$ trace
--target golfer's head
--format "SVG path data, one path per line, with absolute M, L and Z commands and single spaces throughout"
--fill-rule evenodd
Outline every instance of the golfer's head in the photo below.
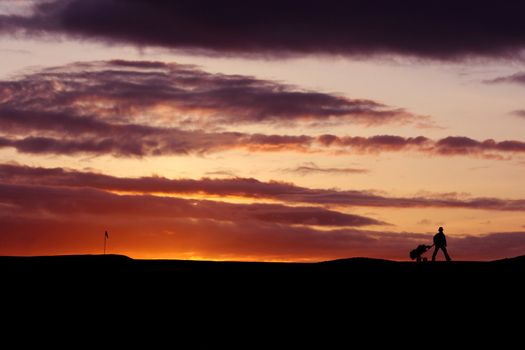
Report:
M 443 232 L 443 227 L 439 227 L 438 231 L 441 232 Z

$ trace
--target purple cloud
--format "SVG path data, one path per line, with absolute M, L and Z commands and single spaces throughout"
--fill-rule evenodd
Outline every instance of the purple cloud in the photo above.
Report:
M 510 83 L 521 84 L 525 84 L 525 72 L 520 72 L 509 76 L 507 76 L 498 77 L 488 80 L 483 81 L 488 84 Z
M 525 110 L 517 110 L 510 112 L 510 114 L 520 118 L 525 118 Z
M 355 226 L 384 225 L 384 222 L 358 215 L 347 214 L 318 207 L 292 207 L 276 204 L 235 204 L 216 201 L 194 200 L 146 195 L 117 195 L 104 191 L 82 188 L 55 187 L 5 184 L 0 184 L 0 201 L 6 208 L 4 215 L 19 215 L 31 217 L 38 217 L 46 214 L 61 215 L 66 212 L 70 215 L 99 215 L 130 218 L 135 217 L 207 219 L 230 222 L 247 221 L 251 220 L 291 225 L 344 226 Z
M 45 69 L 25 76 L 17 80 L 0 81 L 0 106 L 5 122 L 23 118 L 32 123 L 72 122 L 71 117 L 75 117 L 75 127 L 84 128 L 94 117 L 109 122 L 139 123 L 156 119 L 157 124 L 176 126 L 198 125 L 205 126 L 252 124 L 282 124 L 357 123 L 367 125 L 394 123 L 420 122 L 426 119 L 398 108 L 392 108 L 372 100 L 346 98 L 338 95 L 306 90 L 274 81 L 257 79 L 249 76 L 214 74 L 205 72 L 193 66 L 159 62 L 114 60 L 103 62 L 87 62 Z
M 501 159 L 525 152 L 525 143 L 517 140 L 475 140 L 460 136 L 449 137 L 439 140 L 432 140 L 424 136 L 404 137 L 393 135 L 378 135 L 367 137 L 329 135 L 283 135 L 253 134 L 216 130 L 241 124 L 269 123 L 275 126 L 293 123 L 307 125 L 311 122 L 379 124 L 379 123 L 417 121 L 422 118 L 398 109 L 390 109 L 378 102 L 348 98 L 324 93 L 306 91 L 276 82 L 235 75 L 208 74 L 192 66 L 145 61 L 128 61 L 117 60 L 106 62 L 89 62 L 45 69 L 14 80 L 0 81 L 0 147 L 11 147 L 22 153 L 75 155 L 80 154 L 102 155 L 107 154 L 122 157 L 138 157 L 181 154 L 199 154 L 236 149 L 270 152 L 290 151 L 301 152 L 329 152 L 355 154 L 390 152 L 415 152 L 444 156 L 469 156 Z
M 334 0 L 304 2 L 299 0 L 255 0 L 248 3 L 240 0 L 213 1 L 113 0 L 52 0 L 42 3 L 35 3 L 32 16 L 10 15 L 0 16 L 0 30 L 5 33 L 24 32 L 28 35 L 65 34 L 73 38 L 89 39 L 115 43 L 124 43 L 142 46 L 159 46 L 206 54 L 283 56 L 281 55 L 330 54 L 356 56 L 390 54 L 397 54 L 436 59 L 458 59 L 472 56 L 501 57 L 517 56 L 525 46 L 525 31 L 520 25 L 525 7 L 521 1 L 507 1 L 503 3 L 492 0 L 476 1 L 477 0 L 426 2 L 411 0 L 396 3 L 386 0 L 361 1 L 353 0 L 343 2 Z
M 525 200 L 521 200 L 493 198 L 476 198 L 460 199 L 454 194 L 444 194 L 431 197 L 396 197 L 382 196 L 366 191 L 360 191 L 306 188 L 289 183 L 272 181 L 264 182 L 251 178 L 233 178 L 171 179 L 160 177 L 123 178 L 88 172 L 83 172 L 58 168 L 37 168 L 18 165 L 0 164 L 0 183 L 18 185 L 37 183 L 44 186 L 75 188 L 88 188 L 109 191 L 150 194 L 161 193 L 180 194 L 204 194 L 222 197 L 229 196 L 275 200 L 290 204 L 331 205 L 354 207 L 430 208 L 461 208 L 483 210 L 512 211 L 525 211 Z M 301 210 L 301 215 L 311 209 Z M 266 211 L 262 217 L 269 215 Z

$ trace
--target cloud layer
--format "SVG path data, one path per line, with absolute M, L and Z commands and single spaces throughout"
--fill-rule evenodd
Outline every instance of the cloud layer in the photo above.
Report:
M 361 154 L 380 154 L 386 152 L 416 152 L 436 156 L 464 156 L 504 160 L 525 153 L 525 142 L 513 140 L 497 141 L 490 139 L 480 141 L 465 137 L 448 137 L 437 140 L 432 140 L 422 136 L 406 138 L 392 135 L 380 135 L 368 137 L 340 137 L 333 135 L 310 136 L 306 135 L 279 135 L 251 134 L 236 132 L 220 132 L 190 131 L 177 128 L 163 128 L 132 124 L 110 124 L 83 117 L 81 121 L 86 121 L 94 126 L 90 131 L 77 132 L 74 125 L 70 130 L 54 124 L 41 127 L 39 123 L 23 125 L 23 117 L 0 131 L 0 148 L 11 147 L 21 153 L 40 154 L 72 155 L 85 154 L 98 156 L 103 155 L 112 155 L 118 157 L 137 157 L 171 155 L 202 154 L 238 149 L 251 152 L 322 152 L 342 155 Z M 10 111 L 0 111 L 0 125 L 6 125 L 4 116 L 11 116 Z M 77 120 L 71 120 L 71 124 L 75 124 Z M 38 115 L 47 117 L 44 112 Z M 63 118 L 57 114 L 57 119 Z M 21 136 L 31 134 L 36 136 Z
M 224 222 L 203 218 L 164 218 L 158 215 L 147 216 L 143 214 L 138 216 L 112 215 L 101 210 L 88 216 L 78 213 L 58 212 L 53 215 L 32 216 L 0 215 L 0 223 L 2 230 L 0 237 L 0 255 L 23 255 L 101 253 L 100 243 L 105 229 L 110 231 L 110 252 L 130 255 L 137 258 L 195 258 L 241 260 L 319 261 L 356 256 L 363 256 L 392 259 L 408 260 L 408 252 L 420 244 L 430 244 L 433 235 L 425 234 L 361 230 L 352 228 L 321 230 L 306 226 L 291 226 L 269 221 L 240 221 Z M 525 231 L 524 232 L 494 233 L 478 236 L 448 236 L 449 251 L 455 260 L 486 260 L 518 256 L 525 252 Z M 93 204 L 104 205 L 105 196 Z M 70 197 L 68 202 L 73 205 L 76 197 Z
M 5 184 L 0 184 L 0 201 L 5 209 L 3 214 L 12 213 L 38 217 L 40 215 L 60 215 L 65 212 L 74 215 L 80 214 L 84 216 L 97 215 L 109 215 L 115 217 L 133 217 L 207 219 L 230 222 L 251 221 L 259 221 L 293 225 L 336 226 L 355 226 L 382 225 L 382 222 L 366 217 L 338 212 L 316 207 L 292 207 L 276 204 L 235 204 L 215 201 L 197 200 L 188 200 L 179 198 L 144 195 L 117 195 L 104 191 L 89 189 L 75 189 L 64 187 L 51 187 Z
M 140 157 L 199 154 L 236 150 L 247 152 L 308 152 L 329 155 L 373 155 L 388 152 L 402 152 L 445 157 L 460 156 L 499 159 L 520 158 L 525 151 L 525 142 L 514 140 L 478 140 L 459 135 L 431 139 L 424 135 L 376 135 L 368 136 L 316 133 L 316 126 L 430 124 L 430 119 L 374 100 L 343 96 L 336 93 L 310 90 L 280 82 L 239 75 L 210 74 L 194 66 L 163 62 L 117 60 L 79 63 L 39 70 L 0 83 L 0 147 L 35 155 L 111 155 L 117 157 Z M 307 188 L 290 183 L 231 177 L 224 179 L 172 179 L 161 177 L 127 178 L 60 168 L 42 168 L 0 164 L 0 254 L 32 254 L 98 251 L 101 232 L 108 229 L 118 252 L 144 257 L 150 252 L 185 258 L 198 257 L 238 259 L 316 260 L 358 256 L 405 259 L 409 250 L 421 243 L 430 243 L 432 237 L 427 234 L 370 231 L 367 227 L 389 228 L 388 224 L 373 214 L 357 215 L 351 211 L 358 207 L 391 208 L 454 208 L 501 211 L 525 211 L 525 201 L 452 195 L 396 197 L 363 191 Z M 473 57 L 524 58 L 525 32 L 521 24 L 524 5 L 517 1 L 442 1 L 393 3 L 387 0 L 306 2 L 297 0 L 272 1 L 98 0 L 35 0 L 32 14 L 24 11 L 4 11 L 0 18 L 0 36 L 92 40 L 106 43 L 156 46 L 202 54 L 276 57 L 300 55 L 337 55 L 367 57 L 377 55 L 400 55 L 441 60 L 456 60 Z M 524 254 L 525 244 L 524 232 L 494 233 L 482 236 L 462 236 L 456 231 L 449 239 L 453 256 L 460 259 L 486 259 Z M 306 164 L 287 171 L 303 174 L 360 174 L 366 169 L 324 167 Z M 492 79 L 486 83 L 525 83 L 524 73 Z M 237 130 L 250 130 L 261 125 L 267 134 Z
M 76 38 L 135 44 L 141 46 L 161 46 L 189 51 L 243 55 L 330 54 L 355 55 L 398 54 L 437 59 L 453 59 L 470 56 L 508 56 L 518 54 L 525 46 L 525 29 L 520 25 L 525 7 L 522 1 L 467 0 L 459 2 L 450 0 L 420 2 L 415 0 L 393 3 L 389 0 L 347 1 L 257 0 L 246 2 L 238 0 L 217 1 L 209 0 L 195 1 L 131 0 L 53 0 L 35 5 L 33 15 L 28 17 L 13 15 L 0 17 L 0 32 L 24 31 L 30 35 L 45 33 L 64 34 Z
M 253 134 L 222 130 L 242 124 L 269 124 L 275 126 L 297 124 L 358 123 L 370 125 L 391 122 L 419 122 L 425 118 L 412 115 L 400 109 L 389 109 L 380 103 L 368 100 L 354 100 L 330 94 L 305 91 L 273 81 L 259 80 L 251 77 L 210 74 L 191 66 L 145 61 L 117 61 L 79 63 L 46 69 L 12 80 L 0 81 L 0 147 L 11 147 L 22 153 L 75 155 L 80 154 L 138 157 L 164 155 L 198 154 L 237 149 L 248 151 L 264 151 L 325 152 L 339 154 L 378 154 L 384 152 L 418 152 L 432 155 L 451 156 L 457 155 L 503 159 L 525 152 L 525 142 L 513 140 L 495 141 L 491 139 L 480 141 L 461 136 L 453 136 L 433 141 L 425 136 L 405 137 L 390 135 L 379 135 L 367 137 L 331 135 L 299 135 Z
M 320 207 L 325 204 L 404 207 L 446 206 L 484 209 L 525 210 L 523 201 L 476 199 L 465 201 L 454 199 L 442 200 L 418 198 L 387 198 L 361 192 L 309 189 L 289 184 L 272 182 L 266 183 L 251 179 L 230 179 L 172 180 L 158 177 L 138 178 L 118 178 L 99 174 L 60 169 L 38 168 L 5 164 L 0 166 L 0 254 L 30 255 L 66 253 L 99 253 L 102 234 L 107 229 L 111 233 L 111 252 L 146 258 L 158 257 L 257 260 L 302 260 L 315 261 L 360 256 L 407 260 L 409 251 L 419 244 L 431 242 L 432 235 L 426 234 L 363 230 L 358 227 L 381 225 L 385 224 L 375 219 Z M 457 232 L 448 238 L 451 255 L 456 259 L 493 259 L 521 255 L 525 250 L 525 232 L 495 233 L 478 236 L 461 235 Z M 248 204 L 230 203 L 220 200 L 207 200 L 176 197 L 183 194 L 193 194 L 225 198 L 229 195 L 263 199 L 282 200 L 285 204 L 267 204 L 257 201 Z
M 59 67 L 50 68 L 21 77 L 16 80 L 0 82 L 0 100 L 2 108 L 14 113 L 24 111 L 59 113 L 75 116 L 104 118 L 105 122 L 122 122 L 135 123 L 156 121 L 157 125 L 165 125 L 185 127 L 255 124 L 302 125 L 324 123 L 355 123 L 367 125 L 394 123 L 423 122 L 426 118 L 413 115 L 401 109 L 391 108 L 375 101 L 363 99 L 351 99 L 338 95 L 306 90 L 274 81 L 257 79 L 249 76 L 214 74 L 205 72 L 193 66 L 159 62 L 112 60 L 114 61 L 77 63 Z M 77 125 L 84 128 L 88 125 Z
M 40 168 L 6 164 L 0 164 L 0 182 L 13 185 L 21 185 L 35 183 L 46 186 L 86 189 L 95 189 L 123 193 L 153 194 L 158 193 L 165 195 L 197 195 L 216 196 L 220 198 L 233 197 L 241 197 L 252 199 L 280 201 L 288 205 L 306 204 L 311 205 L 328 205 L 344 207 L 380 207 L 403 208 L 460 208 L 484 210 L 511 211 L 525 211 L 525 200 L 515 200 L 492 198 L 472 198 L 462 199 L 453 194 L 437 195 L 430 197 L 396 197 L 382 196 L 366 191 L 343 191 L 339 190 L 307 188 L 284 182 L 262 182 L 252 178 L 204 179 L 170 179 L 162 177 L 122 178 L 95 173 L 75 171 L 58 168 Z

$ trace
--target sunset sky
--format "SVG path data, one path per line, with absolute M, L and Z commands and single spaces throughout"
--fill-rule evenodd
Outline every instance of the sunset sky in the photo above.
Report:
M 409 251 L 419 244 L 430 244 L 439 225 L 444 227 L 453 260 L 488 260 L 525 254 L 525 38 L 524 1 L 488 1 L 294 0 L 41 0 L 0 0 L 0 255 L 101 254 L 105 230 L 109 231 L 108 252 L 139 258 L 284 261 L 317 261 L 358 256 L 407 260 Z

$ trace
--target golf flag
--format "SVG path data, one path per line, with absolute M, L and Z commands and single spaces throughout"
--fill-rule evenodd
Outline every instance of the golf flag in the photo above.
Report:
M 109 237 L 108 233 L 109 232 L 105 231 L 104 238 L 104 256 L 106 253 L 106 249 L 107 241 Z

